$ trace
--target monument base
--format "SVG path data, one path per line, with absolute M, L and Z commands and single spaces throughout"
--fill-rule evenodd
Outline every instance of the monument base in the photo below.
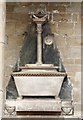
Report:
M 31 115 L 29 116 L 33 115 L 36 116 L 38 115 L 47 116 L 45 115 L 50 116 L 60 116 L 65 115 L 69 116 L 68 115 L 70 116 L 74 114 L 74 108 L 72 104 L 72 101 L 71 100 L 65 101 L 63 101 L 59 98 L 53 99 L 55 98 L 19 98 L 15 100 L 6 100 L 5 109 L 4 114 L 5 112 L 5 116 L 10 115 L 10 116 L 14 116 L 15 117 L 21 115 L 23 116 L 28 115 L 26 116 Z
M 58 100 L 52 99 L 23 99 L 25 100 L 21 99 L 23 100 L 17 100 L 16 110 L 17 114 L 21 114 L 34 115 L 57 115 L 55 114 L 60 115 L 61 113 L 61 102 L 59 98 Z

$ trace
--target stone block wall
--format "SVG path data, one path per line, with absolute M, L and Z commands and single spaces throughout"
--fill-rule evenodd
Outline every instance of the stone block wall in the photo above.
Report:
M 81 45 L 83 45 L 81 42 L 81 3 L 60 3 L 56 2 L 58 3 L 41 3 L 41 5 L 43 9 L 45 5 L 47 10 L 48 11 L 52 12 L 58 10 L 59 13 L 54 13 L 53 15 L 53 19 L 51 19 L 50 25 L 51 29 L 54 34 L 55 38 L 55 42 L 60 52 L 61 58 L 69 77 L 71 78 L 71 81 L 73 85 L 73 98 L 75 106 L 75 110 L 76 110 L 75 114 L 77 114 L 78 110 L 78 108 L 80 112 L 80 108 L 79 105 L 81 101 Z M 13 68 L 19 56 L 19 52 L 22 46 L 23 42 L 23 34 L 26 30 L 29 23 L 30 25 L 30 20 L 31 20 L 29 15 L 28 12 L 32 11 L 36 11 L 39 7 L 40 3 L 7 3 L 6 10 L 6 36 L 7 36 L 6 40 L 5 55 L 5 74 L 4 83 L 5 87 L 7 86 L 12 70 L 12 66 Z

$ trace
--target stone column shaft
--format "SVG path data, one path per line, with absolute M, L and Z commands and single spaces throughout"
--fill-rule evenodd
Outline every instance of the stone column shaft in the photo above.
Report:
M 37 64 L 42 64 L 42 42 L 41 37 L 42 29 L 42 25 L 41 24 L 37 24 L 37 34 L 38 32 L 37 39 Z

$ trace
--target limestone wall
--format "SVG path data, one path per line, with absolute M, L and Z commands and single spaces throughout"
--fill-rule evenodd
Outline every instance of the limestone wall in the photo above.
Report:
M 77 113 L 78 107 L 79 109 L 81 108 L 77 106 L 80 104 L 81 98 L 81 45 L 83 45 L 83 43 L 81 43 L 81 3 L 43 3 L 46 5 L 46 9 L 49 11 L 57 10 L 60 12 L 55 14 L 53 14 L 53 21 L 51 20 L 50 24 L 53 34 L 54 32 L 55 37 L 55 41 L 58 48 L 59 49 L 62 60 L 68 74 L 68 76 L 70 76 L 72 84 L 73 84 L 73 96 L 74 102 L 76 105 L 75 109 Z M 20 49 L 21 49 L 23 42 L 23 34 L 26 30 L 29 23 L 30 25 L 30 18 L 28 14 L 29 11 L 34 11 L 39 7 L 40 3 L 35 3 L 31 5 L 31 3 L 16 3 L 18 4 L 12 3 L 7 3 L 6 10 L 6 33 L 7 37 L 6 38 L 5 57 L 5 77 L 4 81 L 5 88 L 7 85 L 10 77 L 11 71 L 12 73 L 12 68 L 15 64 L 18 58 Z M 42 3 L 42 8 L 44 8 L 44 6 Z

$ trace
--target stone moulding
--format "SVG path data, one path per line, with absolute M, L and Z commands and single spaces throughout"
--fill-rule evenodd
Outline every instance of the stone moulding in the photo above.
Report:
M 57 74 L 21 74 L 17 73 L 19 74 L 13 74 L 13 76 L 33 76 L 31 77 L 36 76 L 38 77 L 39 76 L 64 76 L 66 74 L 59 74 L 61 73 Z

